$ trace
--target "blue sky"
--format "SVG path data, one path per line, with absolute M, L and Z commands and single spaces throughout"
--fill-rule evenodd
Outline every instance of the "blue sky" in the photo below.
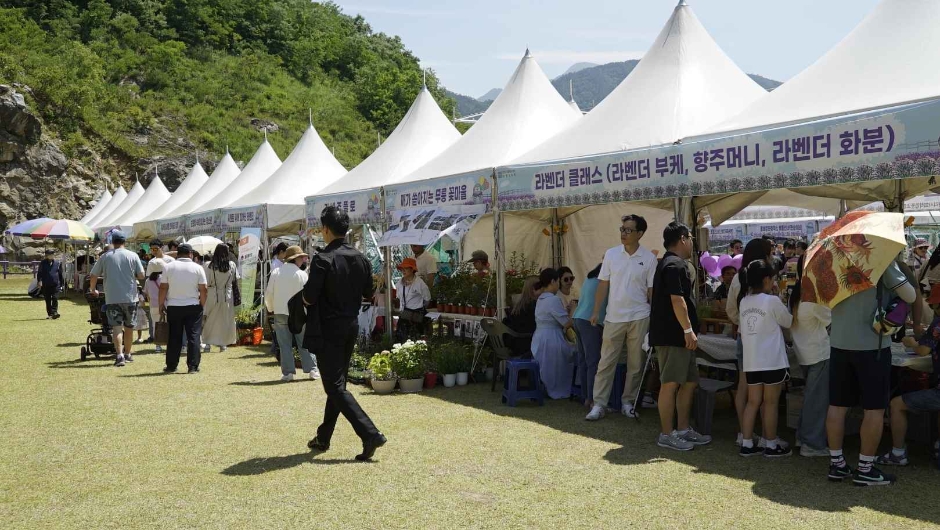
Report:
M 398 35 L 424 66 L 434 68 L 449 90 L 477 97 L 491 88 L 503 86 L 528 46 L 549 77 L 555 77 L 577 62 L 604 63 L 642 57 L 672 12 L 678 0 L 587 0 L 580 2 L 556 0 L 338 0 L 337 4 L 348 14 L 361 14 L 375 31 Z M 784 81 L 811 64 L 855 27 L 879 0 L 688 0 L 695 13 L 725 52 L 745 71 Z

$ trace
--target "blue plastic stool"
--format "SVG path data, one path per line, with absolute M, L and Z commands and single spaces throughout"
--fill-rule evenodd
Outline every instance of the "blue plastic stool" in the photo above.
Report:
M 517 401 L 523 399 L 534 399 L 539 406 L 544 405 L 544 399 L 543 390 L 540 379 L 538 362 L 531 360 L 517 360 L 511 359 L 506 362 L 506 371 L 504 379 L 504 388 L 502 396 L 502 402 L 512 407 L 516 406 Z M 528 372 L 532 389 L 523 391 L 518 388 L 519 377 L 522 372 Z
M 625 380 L 627 373 L 627 364 L 618 364 L 616 368 L 615 376 L 611 392 L 608 403 L 609 408 L 619 411 L 622 407 L 622 396 L 625 386 Z

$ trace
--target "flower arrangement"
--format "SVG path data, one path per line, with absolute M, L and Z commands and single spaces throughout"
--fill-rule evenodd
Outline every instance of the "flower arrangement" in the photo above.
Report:
M 373 380 L 380 381 L 393 381 L 398 378 L 393 368 L 391 360 L 391 352 L 385 350 L 373 356 L 369 362 L 367 368 L 370 373 Z
M 258 326 L 259 318 L 261 309 L 261 305 L 252 307 L 251 306 L 243 305 L 236 313 L 235 317 L 236 327 L 240 329 L 252 329 Z
M 416 379 L 424 376 L 428 353 L 428 346 L 426 342 L 422 340 L 414 341 L 409 340 L 404 343 L 393 345 L 392 349 L 389 356 L 392 370 L 402 379 Z

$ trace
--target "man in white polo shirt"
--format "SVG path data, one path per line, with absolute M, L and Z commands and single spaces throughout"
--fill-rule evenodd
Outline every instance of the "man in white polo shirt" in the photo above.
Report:
M 648 249 L 638 244 L 647 229 L 647 223 L 642 216 L 631 214 L 623 217 L 620 232 L 621 245 L 608 250 L 605 254 L 600 273 L 598 277 L 600 281 L 595 296 L 594 310 L 591 319 L 592 325 L 599 325 L 598 316 L 606 299 L 607 304 L 600 358 L 594 384 L 594 406 L 585 419 L 598 420 L 604 416 L 609 401 L 613 381 L 623 348 L 626 342 L 628 373 L 622 396 L 622 412 L 629 417 L 634 417 L 632 405 L 640 384 L 645 359 L 641 348 L 649 328 L 650 302 L 657 261 L 655 255 Z M 655 402 L 651 401 L 645 406 L 655 406 Z
M 159 306 L 166 313 L 169 332 L 164 372 L 171 373 L 176 371 L 181 353 L 184 335 L 186 339 L 188 374 L 198 373 L 201 357 L 200 338 L 202 329 L 203 311 L 207 297 L 207 280 L 204 268 L 192 261 L 192 247 L 186 243 L 178 246 L 176 261 L 167 264 L 165 272 L 160 276 Z

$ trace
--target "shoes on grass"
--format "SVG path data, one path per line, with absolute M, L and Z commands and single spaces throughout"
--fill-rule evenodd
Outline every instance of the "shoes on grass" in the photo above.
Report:
M 892 450 L 887 452 L 887 453 L 881 456 L 877 457 L 876 462 L 880 465 L 907 466 L 909 463 L 907 452 L 900 456 L 895 455 Z
M 314 367 L 309 373 L 309 378 L 312 380 L 316 380 L 320 379 L 321 375 L 319 370 L 317 369 L 319 368 Z
M 118 355 L 115 361 L 114 366 L 118 367 L 122 367 L 125 366 L 125 357 L 122 355 Z
M 694 449 L 695 445 L 688 441 L 681 438 L 675 430 L 670 434 L 666 434 L 660 433 L 657 440 L 657 446 L 679 451 L 689 451 Z
M 897 480 L 895 475 L 884 473 L 879 469 L 873 466 L 869 472 L 864 472 L 857 470 L 856 471 L 853 477 L 853 483 L 857 486 L 884 486 L 894 484 Z
M 585 419 L 589 421 L 597 421 L 605 416 L 605 407 L 598 405 L 594 405 L 591 410 L 586 416 Z
M 283 382 L 290 382 L 294 380 L 294 375 L 293 373 L 283 374 L 280 380 Z
M 712 442 L 712 437 L 709 435 L 705 435 L 697 432 L 691 427 L 683 433 L 676 433 L 680 438 L 695 445 L 706 445 Z

